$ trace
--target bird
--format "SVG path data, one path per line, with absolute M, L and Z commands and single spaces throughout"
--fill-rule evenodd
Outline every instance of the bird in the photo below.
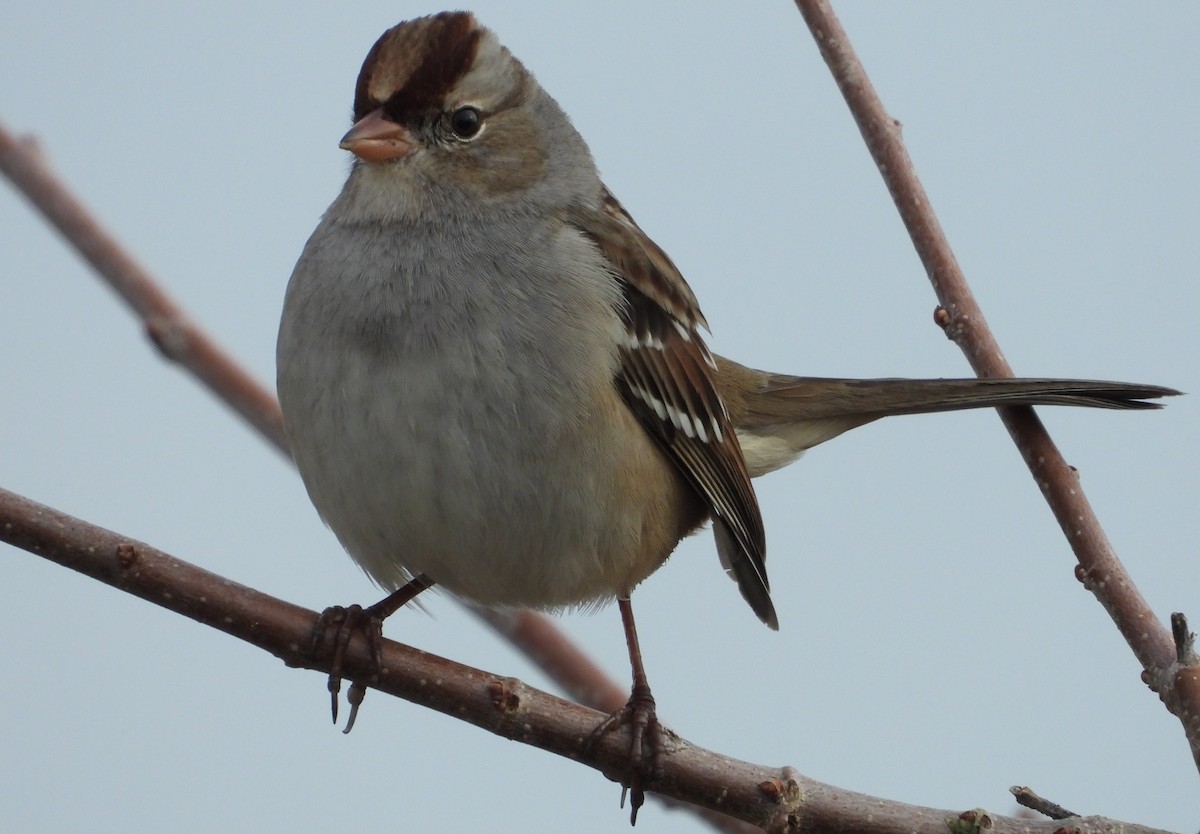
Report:
M 1099 381 L 1040 379 L 833 379 L 760 372 L 709 351 L 706 319 L 681 272 L 602 183 L 588 147 L 561 107 L 512 53 L 470 12 L 444 12 L 402 22 L 383 33 L 368 52 L 356 81 L 351 129 L 339 141 L 353 161 L 347 181 L 306 243 L 287 286 L 277 344 L 277 388 L 290 448 L 315 509 L 354 560 L 390 595 L 372 607 L 331 608 L 333 621 L 377 635 L 381 620 L 435 585 L 481 606 L 559 610 L 617 600 L 628 643 L 633 682 L 629 704 L 597 727 L 597 734 L 631 726 L 628 782 L 635 819 L 656 759 L 657 712 L 637 642 L 630 594 L 667 559 L 680 540 L 711 521 L 719 560 L 758 619 L 774 630 L 780 625 L 767 580 L 765 527 L 750 479 L 794 462 L 807 448 L 889 415 L 1020 405 L 1067 405 L 1122 409 L 1156 408 L 1148 399 L 1179 393 L 1167 387 Z M 338 661 L 330 680 L 336 717 Z

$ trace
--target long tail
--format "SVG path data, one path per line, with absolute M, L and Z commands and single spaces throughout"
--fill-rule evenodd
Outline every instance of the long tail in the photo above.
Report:
M 862 380 L 798 377 L 768 374 L 751 409 L 759 405 L 785 419 L 789 416 L 807 419 L 841 416 L 911 414 L 974 408 L 1022 405 L 1062 405 L 1119 409 L 1158 409 L 1163 405 L 1145 400 L 1180 394 L 1175 389 L 1159 386 L 1105 381 L 1015 378 L 1011 379 L 876 379 Z
M 723 358 L 717 358 L 728 381 L 722 389 L 752 476 L 756 477 L 790 463 L 805 450 L 856 427 L 886 416 L 1004 406 L 1037 405 L 1062 405 L 1131 410 L 1158 409 L 1163 404 L 1146 401 L 1181 393 L 1163 386 L 1103 381 L 1060 379 L 874 379 L 864 380 L 793 376 L 766 373 L 746 368 Z

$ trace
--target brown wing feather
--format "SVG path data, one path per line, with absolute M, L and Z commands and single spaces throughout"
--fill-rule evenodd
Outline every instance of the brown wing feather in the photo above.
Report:
M 761 515 L 742 453 L 726 409 L 714 383 L 715 363 L 698 332 L 707 327 L 694 295 L 667 255 L 646 236 L 620 204 L 606 191 L 602 212 L 579 212 L 568 219 L 590 237 L 612 263 L 624 290 L 625 302 L 622 315 L 627 327 L 627 342 L 621 346 L 621 367 L 617 382 L 633 413 L 709 506 L 721 559 L 755 613 L 772 628 L 778 627 L 765 570 L 765 536 Z

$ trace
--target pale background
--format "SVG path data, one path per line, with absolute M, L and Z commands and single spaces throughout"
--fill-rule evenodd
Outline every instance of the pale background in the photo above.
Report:
M 763 629 L 719 569 L 709 534 L 697 536 L 633 596 L 661 718 L 690 740 L 757 763 L 787 765 L 839 786 L 924 805 L 1012 812 L 1009 785 L 1026 784 L 1075 810 L 1193 832 L 1200 821 L 1200 786 L 1179 726 L 1139 680 L 1139 668 L 1099 605 L 1074 580 L 1072 555 L 994 413 L 891 420 L 841 439 L 760 485 L 781 634 Z M 1198 392 L 1200 4 L 841 4 L 843 22 L 905 138 L 962 264 L 1017 373 L 1136 380 Z M 15 831 L 625 830 L 618 787 L 586 768 L 375 693 L 349 738 L 329 725 L 324 681 L 228 637 L 7 546 L 0 562 L 0 830 Z M 615 193 L 680 266 L 701 300 L 718 351 L 771 370 L 831 375 L 967 376 L 967 363 L 931 322 L 934 299 L 879 178 L 795 8 L 789 3 L 495 1 L 475 8 L 574 117 Z M 0 31 L 0 116 L 11 129 L 37 133 L 58 170 L 200 321 L 262 380 L 271 381 L 277 315 L 291 265 L 348 168 L 336 141 L 347 127 L 354 80 L 365 51 L 387 25 L 437 9 L 408 2 L 171 4 L 51 2 L 8 4 Z M 133 319 L 9 188 L 0 186 L 0 484 L 307 607 L 379 597 L 321 525 L 290 466 L 189 378 L 156 358 Z M 1042 410 L 1126 563 L 1160 617 L 1181 609 L 1200 627 L 1200 427 L 1194 395 L 1154 414 Z M 543 677 L 445 597 L 389 620 L 388 635 L 464 662 L 547 686 Z M 560 622 L 617 677 L 628 675 L 617 613 L 613 607 Z M 691 819 L 647 806 L 639 831 L 697 831 Z

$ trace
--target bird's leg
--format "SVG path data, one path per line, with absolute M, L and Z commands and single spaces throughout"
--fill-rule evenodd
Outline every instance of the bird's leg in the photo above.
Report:
M 633 682 L 630 696 L 625 706 L 611 715 L 591 732 L 588 743 L 592 743 L 605 734 L 626 725 L 630 727 L 629 768 L 628 782 L 622 794 L 622 807 L 627 793 L 631 796 L 631 824 L 636 824 L 637 814 L 645 799 L 643 785 L 646 775 L 652 776 L 657 772 L 662 750 L 662 730 L 657 718 L 655 701 L 651 692 L 642 659 L 630 599 L 621 597 L 618 601 L 629 653 Z
M 311 649 L 314 656 L 318 656 L 328 637 L 333 641 L 333 654 L 328 686 L 331 697 L 332 718 L 335 725 L 338 718 L 338 703 L 342 680 L 342 671 L 345 652 L 354 633 L 359 631 L 366 638 L 376 674 L 382 669 L 381 641 L 383 621 L 435 583 L 422 573 L 380 601 L 366 608 L 359 605 L 329 607 L 322 612 L 314 625 L 311 638 Z M 348 691 L 347 698 L 352 708 L 344 732 L 349 733 L 354 724 L 359 706 L 365 696 L 366 686 L 355 680 Z

